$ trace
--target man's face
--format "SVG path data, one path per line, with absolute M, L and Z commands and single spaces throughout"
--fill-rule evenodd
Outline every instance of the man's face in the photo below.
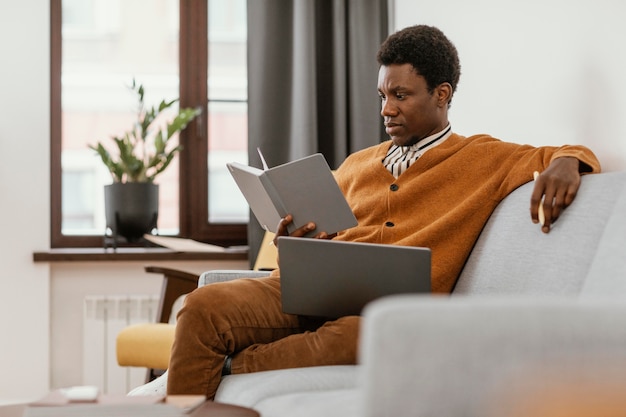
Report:
M 380 66 L 378 81 L 378 91 L 381 98 L 381 114 L 383 118 L 387 133 L 397 146 L 410 146 L 425 138 L 442 130 L 447 126 L 447 97 L 442 97 L 442 92 L 439 85 L 433 93 L 429 93 L 426 81 L 423 76 L 418 75 L 411 64 Z

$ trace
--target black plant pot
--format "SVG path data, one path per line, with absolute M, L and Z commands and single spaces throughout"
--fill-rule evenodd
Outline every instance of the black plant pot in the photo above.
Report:
M 111 230 L 114 239 L 120 236 L 124 237 L 129 242 L 138 242 L 144 234 L 152 231 L 157 226 L 158 210 L 158 185 L 151 183 L 114 183 L 105 186 L 105 212 L 107 228 Z

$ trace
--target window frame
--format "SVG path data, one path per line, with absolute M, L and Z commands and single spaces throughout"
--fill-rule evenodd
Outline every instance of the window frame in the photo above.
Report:
M 205 242 L 224 246 L 243 245 L 247 243 L 247 223 L 209 223 L 208 208 L 208 125 L 208 0 L 180 0 L 179 65 L 179 94 L 181 107 L 201 108 L 203 113 L 180 134 L 179 139 L 183 149 L 179 154 L 179 236 Z M 50 0 L 51 31 L 50 60 L 50 153 L 51 157 L 50 172 L 51 233 L 50 248 L 73 247 L 104 247 L 104 235 L 63 235 L 62 230 L 62 119 L 62 0 Z

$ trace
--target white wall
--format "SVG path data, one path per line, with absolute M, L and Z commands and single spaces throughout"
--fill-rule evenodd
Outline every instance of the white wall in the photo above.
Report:
M 626 12 L 626 2 L 619 0 L 473 0 L 449 0 L 442 2 L 418 0 L 395 0 L 394 27 L 398 29 L 415 24 L 426 24 L 439 27 L 455 44 L 459 52 L 462 69 L 461 79 L 451 108 L 450 119 L 455 132 L 467 136 L 478 133 L 486 133 L 507 141 L 540 145 L 583 144 L 591 148 L 599 158 L 605 170 L 626 170 L 626 53 L 622 44 L 626 39 L 626 26 L 622 23 Z
M 1 159 L 0 166 L 0 296 L 0 402 L 17 399 L 31 399 L 47 392 L 49 380 L 49 273 L 47 265 L 32 263 L 32 251 L 49 248 L 49 8 L 49 0 L 4 1 L 0 2 L 0 144 Z
M 83 301 L 86 296 L 95 295 L 156 295 L 160 293 L 162 281 L 160 274 L 149 274 L 144 272 L 145 262 L 132 261 L 134 262 L 78 262 L 56 263 L 51 266 L 50 303 L 50 323 L 51 333 L 50 356 L 50 389 L 59 388 L 83 384 Z M 206 270 L 219 269 L 246 269 L 248 265 L 247 259 L 238 261 L 201 261 L 149 262 L 150 265 L 179 269 L 198 274 Z
M 161 280 L 157 275 L 144 273 L 142 262 L 114 263 L 62 263 L 58 264 L 32 263 L 33 252 L 49 249 L 50 210 L 49 201 L 49 149 L 50 31 L 49 0 L 33 0 L 9 1 L 1 0 L 0 6 L 0 151 L 2 156 L 0 164 L 0 289 L 0 404 L 35 400 L 44 396 L 50 389 L 80 384 L 82 376 L 82 301 L 85 295 L 106 294 L 155 294 L 160 290 Z M 185 269 L 191 272 L 222 268 L 245 268 L 248 261 L 218 262 L 199 262 L 156 262 L 151 264 Z

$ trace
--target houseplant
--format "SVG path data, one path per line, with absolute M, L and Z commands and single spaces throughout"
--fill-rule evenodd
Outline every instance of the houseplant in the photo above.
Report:
M 111 229 L 115 241 L 120 235 L 130 242 L 136 242 L 146 233 L 155 228 L 158 216 L 158 185 L 154 183 L 155 178 L 166 169 L 182 147 L 171 140 L 200 114 L 201 110 L 190 108 L 178 109 L 173 116 L 169 110 L 179 100 L 163 101 L 157 106 L 146 107 L 144 100 L 144 87 L 133 79 L 130 89 L 137 95 L 138 104 L 137 119 L 132 128 L 120 136 L 112 136 L 116 150 L 111 152 L 100 142 L 88 146 L 97 152 L 104 164 L 112 175 L 113 183 L 105 186 L 105 209 L 107 229 Z

